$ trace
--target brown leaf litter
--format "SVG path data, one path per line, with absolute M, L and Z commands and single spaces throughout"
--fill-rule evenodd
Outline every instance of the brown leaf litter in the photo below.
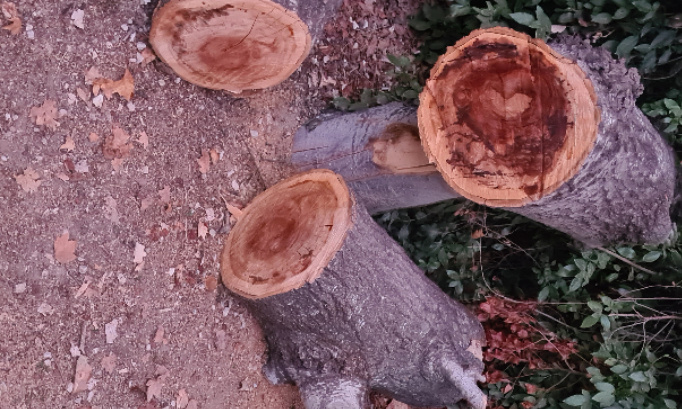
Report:
M 22 22 L 15 4 L 11 2 L 3 2 L 0 6 L 0 10 L 5 18 L 9 20 L 9 24 L 2 27 L 4 29 L 9 31 L 11 35 L 17 35 L 21 32 L 22 26 Z
M 54 242 L 54 251 L 55 259 L 59 262 L 64 264 L 72 261 L 76 260 L 75 252 L 77 245 L 77 241 L 73 240 L 69 240 L 69 232 L 65 231 L 64 233 L 56 238 Z
M 53 131 L 61 125 L 56 120 L 58 112 L 57 110 L 55 101 L 46 99 L 40 107 L 36 106 L 31 108 L 29 116 L 34 118 L 36 125 L 40 126 L 45 125 Z

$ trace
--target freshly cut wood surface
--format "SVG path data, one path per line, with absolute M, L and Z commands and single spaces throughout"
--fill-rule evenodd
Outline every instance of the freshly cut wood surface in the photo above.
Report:
M 288 78 L 300 65 L 310 51 L 311 39 L 307 26 L 295 13 L 269 0 L 171 0 L 154 13 L 150 35 L 150 42 L 158 56 L 182 78 L 199 86 L 238 93 L 244 90 L 265 88 L 276 85 Z
M 507 28 L 497 28 L 475 31 L 458 42 L 439 58 L 421 95 L 418 116 L 422 143 L 428 156 L 436 165 L 452 188 L 469 199 L 492 206 L 520 206 L 549 194 L 577 172 L 596 140 L 600 116 L 595 93 L 589 80 L 577 64 L 555 52 L 542 41 Z
M 352 225 L 350 218 L 351 199 L 347 186 L 340 177 L 328 170 L 316 170 L 294 176 L 273 186 L 258 196 L 247 206 L 227 239 L 221 257 L 222 281 L 229 289 L 247 298 L 260 298 L 288 291 L 315 280 L 342 245 L 347 231 Z

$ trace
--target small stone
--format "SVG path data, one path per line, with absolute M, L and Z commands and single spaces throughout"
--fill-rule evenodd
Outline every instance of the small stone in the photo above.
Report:
M 236 191 L 238 191 L 240 187 L 239 183 L 235 180 L 234 179 L 231 183 L 232 188 Z
M 14 290 L 15 294 L 20 294 L 25 292 L 27 288 L 27 284 L 25 283 L 21 283 L 16 285 Z
M 122 30 L 124 31 L 128 31 L 129 26 L 126 24 L 122 24 L 121 27 Z
M 259 133 L 257 130 L 250 130 L 250 133 L 251 137 L 258 137 Z
M 136 45 L 138 51 L 142 51 L 146 48 L 146 44 L 142 42 L 138 42 Z
M 99 94 L 98 96 L 94 97 L 92 101 L 94 105 L 98 108 L 101 108 L 103 104 L 104 97 L 103 94 Z

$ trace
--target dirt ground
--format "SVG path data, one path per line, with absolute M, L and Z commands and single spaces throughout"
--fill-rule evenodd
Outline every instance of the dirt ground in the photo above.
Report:
M 291 136 L 299 126 L 325 108 L 331 96 L 352 94 L 356 88 L 387 86 L 385 53 L 407 54 L 414 46 L 404 18 L 416 8 L 416 1 L 367 0 L 344 5 L 302 68 L 280 86 L 238 97 L 197 87 L 184 81 L 158 60 L 145 64 L 150 50 L 147 39 L 154 2 L 143 0 L 14 0 L 22 25 L 15 35 L 0 29 L 0 409 L 41 408 L 303 408 L 295 386 L 271 386 L 260 374 L 265 352 L 262 333 L 246 309 L 220 286 L 218 256 L 230 226 L 225 201 L 244 206 L 258 193 L 287 175 Z M 129 102 L 116 93 L 110 99 L 94 96 L 85 75 L 94 66 L 104 78 L 119 80 L 128 68 L 134 79 L 134 95 Z M 1 25 L 11 21 L 0 15 Z

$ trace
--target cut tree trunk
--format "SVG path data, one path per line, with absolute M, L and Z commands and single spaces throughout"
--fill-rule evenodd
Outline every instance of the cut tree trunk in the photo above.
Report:
M 244 298 L 246 305 L 261 324 L 267 340 L 269 357 L 263 371 L 272 383 L 292 382 L 298 385 L 307 409 L 368 408 L 368 390 L 376 390 L 408 404 L 426 406 L 442 406 L 466 399 L 476 409 L 485 408 L 486 398 L 477 386 L 483 367 L 480 350 L 485 338 L 481 325 L 473 314 L 447 296 L 412 263 L 400 246 L 387 235 L 355 200 L 341 177 L 328 170 L 313 170 L 280 182 L 260 195 L 246 208 L 228 237 L 221 256 L 221 274 L 226 287 Z
M 312 0 L 220 0 L 172 0 L 161 2 L 154 13 L 150 35 L 150 42 L 159 58 L 169 65 L 180 77 L 199 86 L 239 93 L 244 90 L 260 89 L 277 85 L 286 79 L 298 68 L 309 53 L 312 39 L 320 33 L 327 19 L 333 15 L 340 4 L 341 0 L 316 1 Z
M 635 100 L 642 90 L 636 71 L 613 59 L 605 49 L 591 47 L 587 42 L 574 37 L 563 37 L 547 46 L 543 42 L 506 28 L 476 30 L 460 41 L 438 60 L 421 95 L 418 115 L 423 147 L 451 187 L 463 196 L 480 203 L 503 207 L 553 227 L 591 245 L 619 243 L 658 243 L 668 238 L 673 230 L 670 214 L 676 174 L 672 150 L 635 105 Z
M 344 176 L 371 212 L 428 204 L 447 199 L 463 196 L 480 203 L 513 211 L 557 229 L 591 246 L 624 243 L 657 243 L 665 240 L 673 230 L 670 214 L 676 176 L 674 156 L 670 148 L 634 103 L 642 90 L 637 72 L 612 58 L 608 52 L 576 37 L 563 36 L 548 45 L 508 29 L 496 28 L 476 31 L 456 44 L 436 65 L 420 98 L 419 121 L 421 141 L 431 160 L 416 159 L 414 143 L 407 149 L 387 141 L 396 140 L 390 129 L 406 129 L 415 122 L 412 109 L 393 104 L 351 114 L 323 115 L 302 128 L 295 134 L 292 161 L 298 169 L 329 168 Z M 408 150 L 410 154 L 385 155 L 391 163 L 388 167 L 379 153 L 387 146 L 397 152 Z M 443 176 L 444 182 L 426 164 L 434 161 Z M 404 137 L 398 140 L 415 141 Z
M 341 175 L 352 189 L 357 199 L 373 214 L 389 210 L 426 205 L 459 196 L 443 179 L 434 165 L 430 164 L 421 146 L 417 124 L 416 108 L 399 103 L 390 104 L 357 112 L 342 114 L 338 112 L 323 114 L 299 129 L 294 135 L 291 162 L 298 170 L 329 169 Z

